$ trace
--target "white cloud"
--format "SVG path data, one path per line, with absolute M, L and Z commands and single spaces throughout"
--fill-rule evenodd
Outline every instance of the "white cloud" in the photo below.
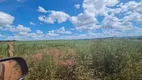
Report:
M 97 19 L 95 17 L 87 15 L 86 13 L 81 13 L 77 16 L 74 16 L 70 18 L 70 22 L 71 21 L 74 26 L 75 24 L 76 29 L 79 30 L 88 30 L 97 29 L 101 26 L 95 24 L 97 24 Z
M 59 36 L 60 35 L 54 32 L 56 31 L 53 30 L 51 31 L 49 31 L 46 36 L 55 37 Z
M 104 33 L 97 33 L 90 31 L 89 30 L 86 36 L 88 36 L 88 38 L 100 38 L 105 35 L 102 34 Z
M 94 17 L 98 15 L 106 15 L 107 13 L 107 6 L 109 6 L 108 3 L 110 3 L 110 0 L 84 0 L 83 3 L 84 14 L 85 12 L 87 16 L 88 15 Z M 111 5 L 112 5 L 112 4 L 111 3 Z
M 40 40 L 45 39 L 45 36 L 42 31 L 38 30 L 37 29 L 35 33 L 31 32 L 33 33 L 29 33 L 24 37 L 28 37 L 26 38 L 29 39 Z
M 119 28 L 121 24 L 120 20 L 116 17 L 112 16 L 107 16 L 107 18 L 106 16 L 102 22 L 102 27 L 107 28 L 114 29 Z
M 82 30 L 91 30 L 100 28 L 100 26 L 96 24 L 98 24 L 98 22 L 96 16 L 101 15 L 103 16 L 104 14 L 105 16 L 108 15 L 107 12 L 107 6 L 112 6 L 112 4 L 116 4 L 117 0 L 115 0 L 115 2 L 108 0 L 84 0 L 83 3 L 83 11 L 84 9 L 83 13 L 81 13 L 76 16 L 71 17 L 70 20 L 72 24 L 77 28 L 75 29 Z
M 33 39 L 37 39 L 42 37 L 40 36 L 39 36 L 35 33 L 29 33 L 28 36 Z
M 91 16 L 94 17 L 98 15 L 107 15 L 107 10 L 109 6 L 113 6 L 117 4 L 118 3 L 120 2 L 117 0 L 84 0 L 83 3 L 84 14 L 85 12 L 86 14 Z
M 142 32 L 142 28 L 138 27 L 134 27 L 129 33 L 126 33 L 128 37 L 129 36 L 141 36 Z
M 77 9 L 80 9 L 80 4 L 76 4 L 74 7 Z
M 14 28 L 13 23 L 15 19 L 14 17 L 7 13 L 1 12 L 0 13 L 0 30 L 4 30 L 2 31 L 6 30 L 4 31 L 10 31 Z
M 113 6 L 119 3 L 119 0 L 106 0 L 107 2 L 108 7 L 109 6 Z
M 47 17 L 43 16 L 38 17 L 39 20 L 46 23 L 51 24 L 52 24 L 57 21 L 59 24 L 65 22 L 70 16 L 67 14 L 61 11 L 47 11 L 50 13 Z
M 116 36 L 114 37 L 121 35 L 119 34 L 123 32 L 119 31 L 117 31 L 113 29 L 103 29 L 103 33 L 102 34 L 103 36 L 101 37 L 113 37 Z
M 62 27 L 56 30 L 52 30 L 48 32 L 46 36 L 51 38 L 52 37 L 56 37 L 59 36 L 57 37 L 62 36 L 59 34 L 64 34 L 68 35 L 72 34 L 72 32 L 68 30 L 65 29 L 65 27 Z
M 64 39 L 65 40 L 78 39 L 87 39 L 89 37 L 85 34 L 77 34 L 75 35 L 70 35 L 64 36 L 52 37 L 47 36 L 49 40 L 60 40 Z
M 130 12 L 142 12 L 142 1 L 138 2 L 134 1 L 130 1 L 128 2 L 124 4 L 125 3 L 120 3 L 118 6 L 117 4 L 118 8 L 113 9 L 109 9 L 108 12 L 112 12 L 114 14 L 120 14 Z
M 11 28 L 12 30 L 13 26 L 11 25 L 6 25 L 4 26 L 0 26 L 0 30 L 5 31 L 10 31 Z
M 31 32 L 31 29 L 22 25 L 18 25 L 17 27 L 13 27 L 9 30 L 12 32 L 21 33 L 19 34 L 24 34 L 28 32 Z
M 141 2 L 139 2 L 135 9 L 137 10 L 135 11 L 142 12 L 142 4 L 142 0 L 141 1 Z
M 44 22 L 45 16 L 39 16 L 38 19 L 39 20 L 43 22 Z
M 88 39 L 88 35 L 84 34 L 77 34 L 75 35 L 71 35 L 65 36 L 61 36 L 57 38 L 53 38 L 55 39 L 59 39 L 57 40 L 63 39 L 67 40 L 76 39 Z
M 129 2 L 124 4 L 122 3 L 119 4 L 119 0 L 84 0 L 83 3 L 83 11 L 84 9 L 83 13 L 81 13 L 76 16 L 72 16 L 70 19 L 71 23 L 75 26 L 77 30 L 93 30 L 103 27 L 103 28 L 114 29 L 119 31 L 123 31 L 132 29 L 134 25 L 133 24 L 133 23 L 129 21 L 131 20 L 140 21 L 138 22 L 142 21 L 142 17 L 140 12 L 142 11 L 142 0 L 141 2 L 129 1 Z M 102 16 L 104 17 L 103 22 L 98 21 L 98 16 Z M 118 13 L 121 13 L 122 18 L 120 19 L 119 20 L 115 14 L 117 14 L 121 15 Z M 118 8 L 111 8 L 111 6 L 115 6 L 116 5 L 116 3 Z
M 131 1 L 121 6 L 122 10 L 125 11 L 131 10 L 134 11 L 142 12 L 142 1 L 139 2 Z
M 105 37 L 109 36 L 102 33 L 94 33 L 90 31 L 88 33 L 82 34 L 78 33 L 70 35 L 63 36 L 55 37 L 50 38 L 49 36 L 49 39 L 56 39 L 57 40 L 64 39 L 68 40 L 73 39 L 92 39 Z
M 36 34 L 41 35 L 43 35 L 43 32 L 40 30 L 36 30 Z
M 61 28 L 55 31 L 56 32 L 60 34 L 72 34 L 72 32 L 71 31 L 67 31 L 66 32 L 65 27 L 61 27 Z
M 2 12 L 0 12 L 0 30 L 7 30 L 13 32 L 14 37 L 17 38 L 22 39 L 22 37 L 28 39 L 28 38 L 41 39 L 45 37 L 46 36 L 52 38 L 52 37 L 55 38 L 62 39 L 60 38 L 73 39 L 78 39 L 89 38 L 100 37 L 119 36 L 127 33 L 128 32 L 132 32 L 128 34 L 131 35 L 135 33 L 137 34 L 141 34 L 142 33 L 142 29 L 137 27 L 136 26 L 134 22 L 142 22 L 142 1 L 138 2 L 134 1 L 130 1 L 126 3 L 119 3 L 119 0 L 84 0 L 82 6 L 83 12 L 75 16 L 70 16 L 66 13 L 62 11 L 53 11 L 55 10 L 48 11 L 43 8 L 40 5 L 38 8 L 37 12 L 47 13 L 48 16 L 42 15 L 44 16 L 39 16 L 38 19 L 42 22 L 50 24 L 54 24 L 56 22 L 60 24 L 61 23 L 65 22 L 69 19 L 71 23 L 75 26 L 75 28 L 68 30 L 64 28 L 66 27 L 62 27 L 58 29 L 49 31 L 45 36 L 42 31 L 38 30 L 34 31 L 36 32 L 31 31 L 31 29 L 22 25 L 15 26 L 14 27 L 13 22 L 15 18 L 9 14 Z M 80 34 L 77 32 L 78 34 L 74 34 L 69 30 L 77 30 L 81 31 L 86 30 L 89 32 L 85 34 Z M 93 32 L 97 29 L 101 29 L 103 33 L 97 33 Z M 75 9 L 80 9 L 80 5 L 78 4 L 77 4 L 73 6 L 77 8 Z M 30 21 L 30 25 L 36 25 L 35 23 L 31 22 Z M 103 18 L 100 22 L 100 18 L 97 17 L 103 17 Z M 112 7 L 115 6 L 116 6 L 116 8 Z
M 49 12 L 43 8 L 44 7 L 39 6 L 37 11 L 40 12 L 45 13 Z
M 130 30 L 125 32 L 121 32 L 118 36 L 122 37 L 127 36 L 141 36 L 142 32 L 142 28 L 138 27 L 134 27 Z
M 35 26 L 36 24 L 37 23 L 30 22 L 30 25 Z
M 16 39 L 14 40 L 40 40 L 45 39 L 45 36 L 42 31 L 38 30 L 37 29 L 35 33 L 33 32 L 29 32 L 23 31 L 25 32 L 21 31 L 23 32 L 17 32 L 19 33 L 12 36 L 8 36 L 8 39 L 12 40 Z
M 0 12 L 0 26 L 5 27 L 7 25 L 13 24 L 13 22 L 15 18 L 9 14 L 2 12 Z
M 110 15 L 108 16 L 106 16 L 102 22 L 102 27 L 106 29 L 114 30 L 119 31 L 123 31 L 132 29 L 133 27 L 132 23 L 121 20 L 123 19 L 118 19 L 117 17 Z
M 142 16 L 141 12 L 142 8 L 141 5 L 142 7 L 142 1 L 138 2 L 132 1 L 130 1 L 126 3 L 125 4 L 121 3 L 117 6 L 119 7 L 114 9 L 108 8 L 108 12 L 111 12 L 111 15 L 113 15 L 113 17 L 111 16 L 108 17 L 108 15 L 104 18 L 102 26 L 107 28 L 114 29 L 122 31 L 130 30 L 129 31 L 134 29 L 136 25 L 133 23 L 133 21 L 140 22 L 142 21 Z M 117 16 L 115 16 L 116 14 L 121 16 L 120 20 L 119 18 L 118 20 Z
M 11 32 L 13 33 L 9 35 L 5 35 L 5 36 L 1 34 L 0 33 L 0 37 L 9 37 L 6 39 L 10 40 L 8 39 L 12 40 L 16 39 L 17 40 L 23 40 L 27 39 L 25 40 L 29 39 L 27 40 L 34 39 L 39 39 L 37 40 L 42 39 L 46 38 L 45 37 L 45 36 L 42 31 L 38 30 L 37 29 L 35 33 L 33 32 L 32 31 L 29 27 L 26 27 L 22 25 L 15 26 L 14 27 L 13 22 L 15 18 L 12 16 L 6 13 L 2 12 L 0 12 L 0 31 L 3 30 L 10 32 Z M 36 25 L 32 22 L 30 22 L 31 25 Z
M 141 14 L 137 12 L 131 12 L 131 13 L 123 18 L 124 21 L 128 22 L 129 21 L 133 21 L 142 22 L 142 14 Z
M 23 35 L 21 36 L 26 35 L 29 33 L 27 32 L 31 32 L 31 29 L 22 25 L 15 26 L 14 27 L 13 22 L 15 18 L 12 16 L 6 13 L 2 12 L 0 12 L 0 30 L 3 30 L 13 32 L 12 36 L 14 33 L 15 33 L 19 35 Z

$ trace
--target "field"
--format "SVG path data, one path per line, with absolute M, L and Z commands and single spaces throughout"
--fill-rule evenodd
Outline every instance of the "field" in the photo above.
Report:
M 14 51 L 15 56 L 19 56 L 24 58 L 26 61 L 28 65 L 29 69 L 29 74 L 26 76 L 25 80 L 142 80 L 142 40 L 130 39 L 106 39 L 102 40 L 74 40 L 66 41 L 68 40 L 54 41 L 47 41 L 49 40 L 43 41 L 16 41 L 14 46 L 15 52 Z M 7 55 L 7 51 L 6 44 L 1 44 L 0 47 L 0 55 L 6 57 Z

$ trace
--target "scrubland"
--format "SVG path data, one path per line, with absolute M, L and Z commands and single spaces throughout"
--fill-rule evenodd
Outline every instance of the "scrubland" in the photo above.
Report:
M 58 40 L 52 41 L 47 40 L 43 41 L 16 41 L 14 46 L 15 52 L 14 51 L 14 56 L 18 56 L 23 57 L 26 61 L 28 65 L 29 69 L 29 73 L 26 77 L 25 80 L 142 80 L 142 40 L 121 39 L 105 39 L 103 40 L 64 40 L 56 41 Z M 7 50 L 6 45 L 1 44 L 0 47 L 0 55 L 6 57 L 7 53 Z

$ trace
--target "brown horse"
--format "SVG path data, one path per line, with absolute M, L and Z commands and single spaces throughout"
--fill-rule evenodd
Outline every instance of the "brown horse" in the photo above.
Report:
M 8 61 L 4 62 L 1 62 L 0 65 L 0 80 L 18 80 L 20 75 L 21 75 L 21 72 L 19 68 L 18 70 L 17 66 L 16 68 L 17 64 L 15 61 Z M 14 55 L 14 42 L 12 41 L 8 42 L 7 41 L 8 48 L 7 46 L 8 51 L 8 55 L 6 56 L 11 57 L 15 56 Z M 2 56 L 1 58 L 3 58 Z
M 20 77 L 22 73 L 21 74 L 21 69 L 18 67 L 16 62 L 14 61 L 7 61 L 5 62 L 1 62 L 0 65 L 0 80 L 18 80 Z

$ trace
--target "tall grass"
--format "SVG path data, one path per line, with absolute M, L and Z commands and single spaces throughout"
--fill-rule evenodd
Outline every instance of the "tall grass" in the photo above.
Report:
M 67 41 L 45 41 L 25 42 L 16 42 L 15 45 L 15 56 L 20 56 L 26 59 L 29 69 L 29 73 L 27 77 L 26 75 L 26 80 L 142 80 L 142 41 L 140 40 L 135 40 L 117 39 L 114 39 L 110 40 L 97 40 Z M 0 46 L 0 54 L 4 56 L 7 52 L 5 46 Z M 40 57 L 43 59 L 34 59 L 33 55 L 37 54 L 35 53 L 43 54 Z M 48 55 L 51 54 L 53 55 Z M 72 64 L 74 65 L 69 65 Z

